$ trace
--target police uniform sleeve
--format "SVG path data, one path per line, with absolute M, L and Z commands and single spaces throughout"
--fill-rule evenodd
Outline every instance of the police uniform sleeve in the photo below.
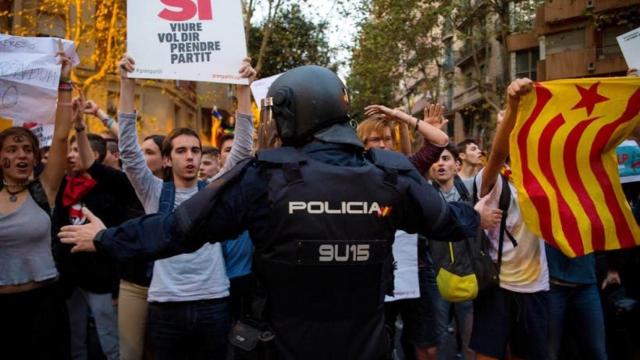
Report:
M 243 223 L 248 206 L 244 198 L 247 191 L 242 189 L 244 181 L 223 176 L 195 195 L 178 206 L 173 213 L 148 215 L 128 221 L 117 227 L 107 229 L 98 235 L 94 242 L 97 250 L 105 252 L 121 260 L 138 259 L 158 259 L 198 250 L 202 245 L 208 242 L 215 242 L 237 237 L 244 229 Z
M 435 189 L 424 181 L 416 181 L 411 178 L 408 189 L 409 194 L 404 219 L 399 220 L 403 223 L 403 230 L 420 233 L 435 241 L 457 241 L 468 237 L 472 237 L 476 234 L 479 223 L 479 217 L 476 211 L 468 204 L 461 202 L 446 202 Z

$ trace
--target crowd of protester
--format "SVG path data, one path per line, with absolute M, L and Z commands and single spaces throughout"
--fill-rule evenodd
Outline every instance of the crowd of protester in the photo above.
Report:
M 117 120 L 110 117 L 92 101 L 81 96 L 72 100 L 71 62 L 59 52 L 62 71 L 52 146 L 41 149 L 35 136 L 23 127 L 13 127 L 0 132 L 1 191 L 0 198 L 0 339 L 2 351 L 30 359 L 89 359 L 88 323 L 94 324 L 101 351 L 106 359 L 242 359 L 249 355 L 229 348 L 228 334 L 236 320 L 252 317 L 261 288 L 252 271 L 253 244 L 248 232 L 222 243 L 208 244 L 194 252 L 152 262 L 138 258 L 123 264 L 98 253 L 75 253 L 56 236 L 64 225 L 84 223 L 97 216 L 109 227 L 146 214 L 169 212 L 261 148 L 277 146 L 273 123 L 266 122 L 254 131 L 249 86 L 238 86 L 234 133 L 225 133 L 217 142 L 219 148 L 205 147 L 194 130 L 180 127 L 168 133 L 138 138 L 134 100 L 135 80 L 128 77 L 136 62 L 125 55 L 119 64 L 121 85 Z M 501 116 L 491 151 L 485 152 L 472 138 L 453 145 L 444 129 L 447 124 L 440 104 L 425 107 L 423 119 L 380 105 L 370 105 L 356 131 L 366 150 L 376 148 L 402 152 L 447 202 L 460 201 L 476 204 L 482 198 L 479 208 L 495 224 L 503 219 L 498 204 L 504 190 L 510 192 L 505 227 L 510 239 L 500 246 L 500 231 L 495 227 L 487 231 L 491 254 L 495 259 L 501 251 L 500 286 L 482 292 L 475 300 L 454 303 L 443 300 L 436 284 L 437 265 L 430 255 L 430 240 L 416 234 L 396 233 L 396 246 L 418 254 L 414 267 L 419 277 L 415 296 L 385 303 L 387 332 L 392 340 L 401 329 L 397 348 L 391 349 L 388 358 L 441 359 L 451 356 L 467 359 L 581 359 L 638 358 L 638 330 L 640 290 L 640 256 L 637 249 L 570 259 L 526 229 L 517 201 L 517 192 L 503 173 L 508 157 L 508 138 L 516 118 L 510 107 Z M 531 82 L 522 78 L 513 82 L 508 89 L 511 101 L 531 90 Z M 86 115 L 100 119 L 107 131 L 99 135 L 87 132 Z M 632 206 L 640 210 L 637 186 L 631 185 L 626 189 Z M 255 72 L 246 58 L 239 74 L 252 80 Z M 457 339 L 455 349 L 448 348 L 446 339 L 452 335 Z M 413 138 L 422 144 L 414 151 Z

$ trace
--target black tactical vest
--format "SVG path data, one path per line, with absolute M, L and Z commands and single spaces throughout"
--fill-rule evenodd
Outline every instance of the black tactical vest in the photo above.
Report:
M 398 171 L 370 164 L 360 167 L 336 166 L 317 161 L 292 148 L 282 148 L 258 153 L 258 161 L 269 174 L 268 192 L 271 209 L 269 238 L 256 245 L 256 270 L 268 293 L 269 319 L 276 333 L 279 351 L 284 358 L 305 359 L 376 359 L 384 357 L 387 343 L 384 331 L 384 296 L 392 287 L 392 261 L 391 249 L 396 228 L 391 214 L 404 198 L 397 185 Z M 408 161 L 399 167 L 411 167 Z

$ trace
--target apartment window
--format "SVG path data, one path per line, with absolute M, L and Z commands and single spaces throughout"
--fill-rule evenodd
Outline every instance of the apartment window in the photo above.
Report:
M 180 120 L 181 122 L 181 108 L 179 105 L 175 104 L 174 105 L 174 122 L 178 128 L 179 127 L 182 126 Z
M 486 64 L 480 64 L 479 67 L 480 73 L 480 77 L 484 77 L 486 74 Z
M 545 47 L 546 55 L 551 55 L 551 54 L 574 50 L 584 49 L 585 45 L 585 28 L 572 31 L 564 32 L 548 35 L 546 37 L 546 42 Z
M 518 78 L 526 77 L 533 80 L 537 80 L 537 63 L 539 59 L 539 51 L 536 47 L 535 49 L 524 50 L 516 52 L 516 68 L 515 77 Z
M 465 89 L 468 89 L 472 87 L 473 85 L 473 73 L 470 71 L 464 74 L 464 85 Z
M 187 122 L 186 127 L 187 127 L 195 131 L 197 131 L 197 127 L 195 121 L 195 117 L 194 113 L 190 112 L 188 112 L 187 117 Z
M 621 53 L 621 50 L 617 41 L 616 37 L 629 31 L 629 27 L 622 25 L 617 26 L 609 27 L 603 29 L 599 34 L 600 36 L 597 38 L 598 44 L 597 48 L 599 57 L 604 58 L 610 55 L 617 55 Z
M 445 55 L 444 68 L 448 70 L 453 69 L 453 49 L 452 42 L 451 40 L 447 40 L 446 42 L 445 40 Z

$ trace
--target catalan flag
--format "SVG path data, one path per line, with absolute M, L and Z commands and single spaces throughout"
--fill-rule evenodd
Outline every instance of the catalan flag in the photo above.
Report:
M 580 256 L 596 251 L 620 249 L 640 245 L 640 229 L 633 216 L 620 184 L 616 148 L 640 123 L 640 78 L 593 78 L 551 81 L 536 84 L 533 90 L 521 99 L 515 127 L 510 137 L 510 150 L 513 181 L 518 191 L 518 199 L 524 220 L 529 229 L 570 257 Z

